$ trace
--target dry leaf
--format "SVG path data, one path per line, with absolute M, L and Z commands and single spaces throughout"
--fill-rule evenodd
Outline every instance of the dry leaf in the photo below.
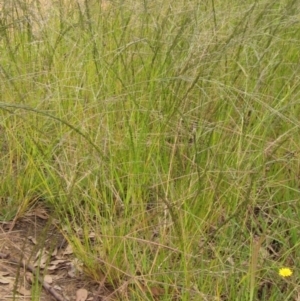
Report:
M 52 261 L 51 260 L 50 265 L 55 265 L 56 266 L 62 263 L 66 263 L 69 261 L 67 260 L 61 259 L 57 259 Z
M 93 239 L 94 239 L 96 235 L 95 236 L 95 232 L 90 232 L 88 238 Z
M 0 284 L 9 284 L 14 283 L 15 279 L 12 277 L 6 277 L 10 275 L 9 274 L 8 272 L 0 272 Z
M 62 289 L 60 286 L 56 285 L 55 284 L 53 288 L 56 290 L 57 290 L 61 291 Z
M 70 261 L 68 260 L 61 259 L 58 259 L 51 261 L 49 264 L 48 270 L 55 270 L 62 267 L 68 266 L 70 263 Z
M 37 243 L 36 239 L 32 236 L 28 236 L 28 238 L 35 246 Z
M 2 277 L 9 276 L 9 272 L 0 272 L 0 277 Z
M 35 215 L 40 218 L 44 220 L 47 220 L 48 219 L 48 215 L 46 210 L 42 208 L 36 208 L 34 211 Z
M 51 275 L 45 275 L 44 277 L 44 281 L 48 283 L 48 284 L 52 284 L 53 280 Z
M 152 294 L 154 298 L 157 297 L 161 296 L 165 294 L 165 290 L 163 288 L 156 286 L 150 288 Z
M 235 265 L 233 258 L 230 256 L 227 258 L 228 263 L 233 266 Z
M 56 256 L 58 252 L 58 248 L 56 247 L 53 251 L 51 255 L 51 256 L 55 257 Z
M 24 296 L 30 296 L 31 294 L 30 290 L 28 290 L 23 286 L 21 286 L 21 287 L 17 289 L 17 292 Z
M 76 293 L 76 301 L 85 301 L 87 299 L 88 295 L 88 291 L 86 289 L 80 288 L 82 289 L 78 289 Z
M 41 249 L 40 248 L 35 257 L 35 259 L 36 261 L 39 257 L 40 259 L 40 256 L 46 253 L 47 254 L 48 254 L 47 250 L 44 248 Z
M 14 278 L 12 277 L 4 277 L 0 276 L 0 284 L 9 284 L 14 282 Z
M 34 278 L 32 273 L 28 272 L 26 272 L 25 277 L 26 281 L 30 284 L 32 284 L 34 282 Z
M 33 210 L 27 213 L 26 212 L 26 216 L 32 217 L 30 216 L 36 216 L 44 220 L 48 219 L 48 215 L 46 210 L 40 207 L 38 207 Z
M 146 292 L 148 292 L 150 288 L 150 290 L 152 295 L 155 299 L 165 294 L 165 290 L 162 288 L 158 286 L 148 287 L 144 285 L 142 285 L 143 290 Z
M 49 257 L 48 253 L 45 249 L 44 247 L 43 249 L 39 250 L 36 256 L 36 258 L 34 266 L 35 267 L 39 266 L 39 267 L 43 269 L 44 268 L 46 267 L 46 263 L 47 263 Z
M 63 255 L 66 255 L 73 254 L 73 249 L 71 245 L 69 243 L 68 245 L 65 250 L 64 249 Z
M 82 236 L 83 233 L 83 229 L 80 227 L 75 227 L 75 231 L 78 236 Z

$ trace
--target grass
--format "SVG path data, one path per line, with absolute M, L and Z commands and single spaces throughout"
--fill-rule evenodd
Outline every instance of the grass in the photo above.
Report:
M 172 300 L 176 294 L 180 300 L 294 300 L 299 292 L 296 276 L 284 287 L 277 270 L 285 265 L 297 271 L 299 221 L 299 100 L 299 12 L 297 1 L 283 0 L 243 1 L 168 1 L 88 1 L 70 4 L 59 1 L 48 11 L 43 11 L 43 5 L 30 6 L 21 0 L 3 5 L 1 21 L 0 98 L 1 166 L 1 221 L 19 218 L 38 201 L 43 202 L 60 222 L 79 259 L 85 264 L 85 273 L 98 282 L 104 279 L 117 288 L 129 280 L 132 290 L 129 300 L 155 300 L 157 288 L 164 289 L 159 300 Z M 92 243 L 88 238 L 90 232 L 97 233 Z M 77 228 L 82 230 L 84 239 L 77 237 Z

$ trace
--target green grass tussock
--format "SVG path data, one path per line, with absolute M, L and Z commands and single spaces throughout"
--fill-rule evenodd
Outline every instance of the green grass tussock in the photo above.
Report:
M 104 274 L 108 282 L 117 288 L 128 280 L 132 291 L 128 300 L 155 300 L 154 288 L 164 288 L 161 300 L 200 300 L 275 300 L 295 294 L 299 289 L 295 278 L 285 287 L 277 274 L 278 268 L 285 264 L 297 270 L 299 216 L 299 79 L 299 9 L 296 1 L 210 1 L 113 1 L 54 2 L 49 9 L 43 10 L 43 3 L 31 4 L 21 1 L 6 1 L 1 10 L 0 57 L 0 181 L 1 220 L 11 220 L 24 214 L 38 200 L 43 202 L 60 222 L 79 259 L 83 261 L 87 274 L 98 281 Z M 93 241 L 88 238 L 91 231 L 97 235 Z M 261 238 L 259 247 L 254 241 Z

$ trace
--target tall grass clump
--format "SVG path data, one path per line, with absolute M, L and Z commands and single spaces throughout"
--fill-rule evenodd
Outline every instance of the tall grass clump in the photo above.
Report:
M 2 6 L 0 45 L 1 151 L 0 164 L 2 221 L 20 217 L 37 201 L 42 201 L 59 221 L 76 254 L 84 264 L 86 273 L 94 280 L 105 281 L 114 287 L 120 300 L 153 300 L 158 297 L 162 300 L 269 300 L 294 294 L 281 285 L 277 270 L 282 264 L 297 268 L 299 216 L 299 79 L 299 8 L 296 1 L 210 1 L 101 1 L 55 2 L 45 11 L 42 2 L 6 1 Z M 129 293 L 122 296 L 120 287 L 127 283 Z M 96 238 L 89 239 L 92 232 Z

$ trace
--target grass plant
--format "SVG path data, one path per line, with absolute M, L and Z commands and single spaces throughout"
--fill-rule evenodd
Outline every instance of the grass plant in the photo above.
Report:
M 121 300 L 155 300 L 158 296 L 161 300 L 220 300 L 291 300 L 297 296 L 297 278 L 291 279 L 293 292 L 282 288 L 278 269 L 285 265 L 297 270 L 299 219 L 299 142 L 300 137 L 299 66 L 299 7 L 294 0 L 230 1 L 111 1 L 53 2 L 51 9 L 43 11 L 43 3 L 17 0 L 2 3 L 0 31 L 0 140 L 1 220 L 10 220 L 21 217 L 38 200 L 44 203 L 59 221 L 78 258 L 84 263 L 85 273 L 94 280 L 105 280 L 117 288 L 127 281 L 131 290 L 130 296 L 117 294 Z M 91 233 L 95 233 L 94 242 L 88 238 Z M 259 246 L 252 241 L 256 236 Z

